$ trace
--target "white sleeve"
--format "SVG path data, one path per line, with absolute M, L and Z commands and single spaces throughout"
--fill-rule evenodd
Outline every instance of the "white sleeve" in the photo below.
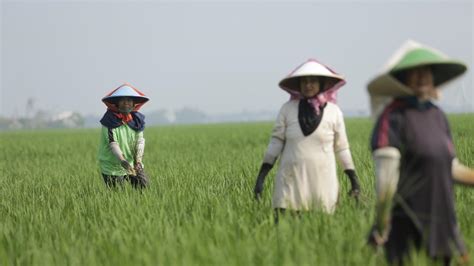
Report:
M 109 143 L 109 148 L 110 146 L 111 151 L 116 158 L 120 161 L 126 160 L 125 159 L 121 150 L 118 143 L 114 141 Z
M 461 183 L 468 185 L 474 185 L 474 170 L 460 163 L 460 161 L 456 158 L 454 158 L 452 162 L 452 175 L 454 180 Z
M 377 198 L 379 202 L 382 201 L 391 200 L 397 188 L 399 178 L 400 154 L 399 150 L 393 147 L 386 147 L 375 150 L 373 154 L 375 164 L 376 186 Z
M 136 163 L 142 163 L 143 156 L 144 154 L 145 144 L 145 140 L 143 136 L 143 131 L 142 131 L 138 133 L 136 147 L 136 153 L 135 157 Z
M 267 150 L 264 156 L 263 163 L 268 163 L 273 165 L 278 157 L 281 153 L 285 142 L 286 122 L 286 103 L 280 110 L 273 129 L 272 132 L 272 136 L 269 143 Z
M 341 149 L 338 153 L 337 151 L 337 156 L 339 159 L 339 160 L 343 166 L 344 170 L 351 169 L 355 170 L 355 168 L 351 154 L 350 149 L 346 149 L 342 150 Z
M 355 169 L 349 146 L 343 115 L 341 110 L 336 106 L 336 111 L 337 111 L 334 131 L 335 135 L 334 142 L 334 150 L 339 160 L 343 166 L 344 170 L 351 169 Z
M 347 136 L 346 131 L 344 120 L 342 112 L 336 104 L 336 107 L 337 113 L 334 131 L 335 133 L 334 144 L 334 151 L 337 153 L 342 150 L 349 149 L 349 144 Z

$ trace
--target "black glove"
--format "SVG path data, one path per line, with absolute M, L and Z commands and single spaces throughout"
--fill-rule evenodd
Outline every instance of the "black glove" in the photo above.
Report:
M 259 200 L 263 191 L 263 187 L 265 179 L 271 169 L 272 169 L 273 165 L 268 163 L 263 163 L 261 166 L 256 182 L 254 190 L 254 195 L 256 200 Z
M 135 166 L 136 177 L 136 181 L 134 185 L 139 188 L 144 188 L 148 186 L 149 180 L 149 179 L 142 166 L 141 163 L 136 163 Z
M 122 160 L 120 163 L 123 169 L 124 167 L 125 171 L 126 169 L 128 174 L 133 173 L 134 173 L 134 170 L 130 163 L 126 160 Z
M 344 170 L 344 172 L 348 177 L 350 181 L 351 185 L 351 190 L 349 191 L 349 195 L 357 199 L 360 193 L 360 188 L 357 175 L 356 176 L 355 170 L 351 169 L 348 169 Z

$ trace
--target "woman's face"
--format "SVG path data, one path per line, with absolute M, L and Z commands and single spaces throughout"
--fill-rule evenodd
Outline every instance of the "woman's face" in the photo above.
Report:
M 132 98 L 128 97 L 121 97 L 117 102 L 117 106 L 118 110 L 122 113 L 129 113 L 133 110 L 134 104 Z
M 417 97 L 425 99 L 429 99 L 431 95 L 435 94 L 435 90 L 432 71 L 430 67 L 426 66 L 418 67 L 407 71 L 405 78 L 405 82 L 408 87 L 412 89 Z
M 320 81 L 319 77 L 315 76 L 306 76 L 308 77 L 304 77 L 300 78 L 300 87 L 301 93 L 304 98 L 310 98 L 316 95 L 320 90 Z

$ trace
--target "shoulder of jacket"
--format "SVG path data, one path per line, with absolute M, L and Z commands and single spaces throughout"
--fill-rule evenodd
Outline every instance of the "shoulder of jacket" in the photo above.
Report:
M 337 114 L 343 115 L 343 113 L 339 106 L 338 105 L 331 102 L 327 102 L 327 104 L 325 108 L 326 109 L 331 112 L 333 112 Z
M 340 110 L 339 106 L 338 105 L 331 102 L 327 102 L 327 107 L 334 109 L 336 109 Z
M 295 106 L 298 106 L 299 100 L 293 99 L 294 100 L 289 100 L 284 103 L 281 107 L 280 110 L 282 111 Z

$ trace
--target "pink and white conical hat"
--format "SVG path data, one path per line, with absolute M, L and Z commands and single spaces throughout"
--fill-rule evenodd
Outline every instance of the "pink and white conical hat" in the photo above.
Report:
M 345 84 L 344 77 L 337 73 L 327 66 L 321 63 L 314 59 L 309 59 L 304 63 L 299 66 L 283 79 L 279 82 L 279 86 L 290 93 L 295 92 L 300 92 L 300 77 L 315 76 L 326 77 L 326 84 L 324 90 L 331 89 L 334 85 L 339 84 L 341 86 Z

